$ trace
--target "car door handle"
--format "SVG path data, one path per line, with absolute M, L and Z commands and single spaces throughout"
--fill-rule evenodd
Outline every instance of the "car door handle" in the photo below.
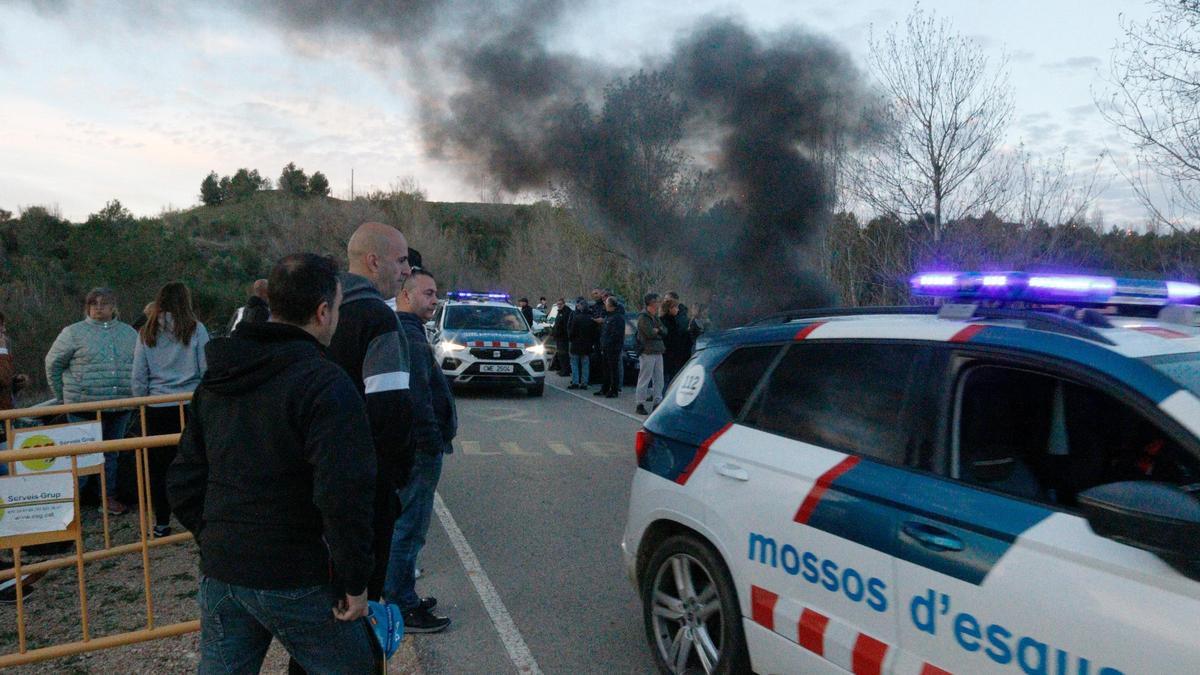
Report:
M 957 551 L 963 551 L 965 546 L 961 539 L 953 534 L 935 526 L 920 522 L 908 521 L 902 527 L 903 532 L 925 547 L 936 552 Z
M 719 474 L 740 481 L 748 481 L 750 478 L 748 472 L 735 464 L 726 463 L 715 466 L 715 471 Z

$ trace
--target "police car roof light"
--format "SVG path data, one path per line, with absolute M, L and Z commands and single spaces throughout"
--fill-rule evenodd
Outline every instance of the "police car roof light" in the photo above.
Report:
M 505 293 L 470 291 L 457 290 L 446 293 L 448 298 L 458 300 L 496 300 L 506 302 L 510 300 L 510 295 Z
M 914 275 L 910 282 L 914 294 L 920 296 L 968 299 L 1069 304 L 1159 305 L 1200 298 L 1200 284 L 1186 282 L 1117 278 L 1107 276 L 1010 272 L 955 272 L 940 271 Z

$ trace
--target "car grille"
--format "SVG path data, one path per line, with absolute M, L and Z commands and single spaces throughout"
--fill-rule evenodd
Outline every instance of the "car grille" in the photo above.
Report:
M 523 353 L 521 349 L 480 347 L 482 348 L 471 348 L 470 353 L 475 359 L 492 360 L 515 360 L 520 358 Z

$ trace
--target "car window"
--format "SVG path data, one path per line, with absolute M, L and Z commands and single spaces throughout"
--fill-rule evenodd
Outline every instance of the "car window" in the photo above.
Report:
M 484 305 L 466 305 L 447 306 L 446 311 L 445 328 L 449 330 L 485 330 L 494 331 L 525 332 L 529 330 L 528 326 L 519 308 Z
M 731 415 L 735 416 L 739 414 L 780 349 L 780 346 L 755 346 L 737 349 L 725 358 L 713 372 L 713 378 L 720 396 L 724 402 Z
M 908 423 L 913 405 L 922 399 L 919 390 L 920 363 L 926 362 L 927 348 L 914 345 L 813 342 L 793 344 L 771 374 L 769 381 L 745 421 L 761 429 L 824 447 L 857 453 L 895 463 L 910 463 L 917 450 L 916 444 L 924 438 Z
M 1172 379 L 1181 386 L 1185 387 L 1194 394 L 1200 395 L 1200 353 L 1191 352 L 1187 353 L 1163 355 L 1143 358 L 1142 360 L 1152 366 Z
M 1095 388 L 1024 369 L 989 365 L 973 367 L 961 377 L 958 392 L 958 415 L 951 473 L 963 481 L 1029 499 L 1070 507 L 1076 505 L 1078 493 L 1098 485 L 1129 480 L 1154 480 L 1197 490 L 1200 477 L 1195 460 L 1156 425 L 1132 407 Z

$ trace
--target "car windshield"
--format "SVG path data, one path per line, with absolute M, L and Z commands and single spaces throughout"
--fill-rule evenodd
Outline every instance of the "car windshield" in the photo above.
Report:
M 445 328 L 449 330 L 483 330 L 507 332 L 527 332 L 529 328 L 519 309 L 515 307 L 506 307 L 486 305 L 455 305 L 446 307 Z
M 1200 396 L 1200 352 L 1188 352 L 1190 353 L 1172 354 L 1148 357 L 1141 359 L 1196 395 Z

